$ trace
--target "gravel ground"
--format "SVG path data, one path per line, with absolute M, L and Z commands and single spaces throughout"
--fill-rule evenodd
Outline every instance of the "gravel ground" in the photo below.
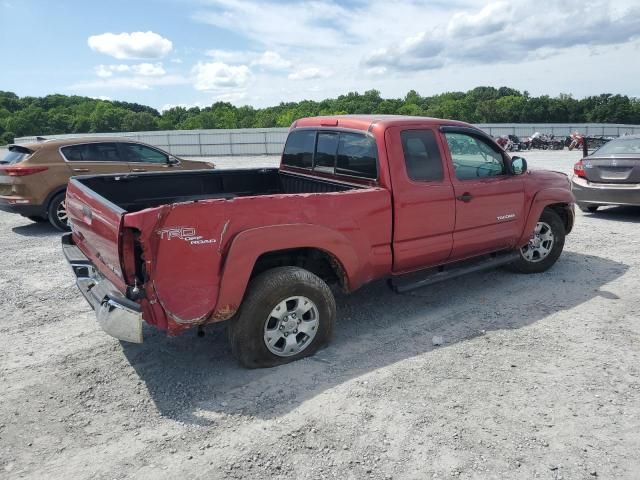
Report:
M 349 296 L 337 295 L 338 317 L 335 342 L 315 357 L 274 369 L 243 371 L 232 359 L 220 326 L 209 328 L 202 339 L 191 332 L 171 340 L 148 328 L 144 345 L 123 344 L 98 330 L 92 311 L 78 293 L 59 249 L 59 235 L 46 225 L 0 212 L 0 478 L 90 479 L 345 478 L 404 479 L 445 478 L 547 479 L 636 478 L 640 476 L 640 325 L 638 234 L 640 230 L 640 209 L 611 208 L 590 216 L 578 212 L 576 226 L 557 265 L 544 275 L 522 276 L 501 270 L 477 274 L 402 295 L 394 295 L 379 281 Z M 578 152 L 526 152 L 530 165 L 570 171 Z M 275 164 L 273 158 L 251 159 L 251 166 Z M 216 159 L 221 168 L 250 160 Z

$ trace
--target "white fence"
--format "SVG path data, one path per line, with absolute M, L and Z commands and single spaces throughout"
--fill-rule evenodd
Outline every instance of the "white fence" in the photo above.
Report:
M 98 134 L 48 135 L 45 138 L 110 137 L 124 137 L 147 143 L 156 146 L 179 156 L 240 156 L 263 155 L 280 155 L 288 132 L 288 128 L 265 128 L 259 129 L 182 130 L 149 132 L 126 132 L 120 133 Z M 17 137 L 14 143 L 24 143 L 35 142 L 38 137 Z
M 640 125 L 610 124 L 593 124 L 576 123 L 548 124 L 541 123 L 537 124 L 477 124 L 476 126 L 493 136 L 508 135 L 529 136 L 536 132 L 555 135 L 557 137 L 563 137 L 577 131 L 582 134 L 592 136 L 610 136 L 615 137 L 627 134 L 640 133 Z
M 99 134 L 46 135 L 46 138 L 96 137 L 126 137 L 154 145 L 179 156 L 235 156 L 280 155 L 288 132 L 288 128 L 265 128 L 261 129 L 189 130 L 138 132 Z M 564 123 L 566 124 L 481 124 L 475 125 L 493 136 L 511 134 L 519 136 L 529 136 L 535 132 L 551 134 L 562 137 L 576 131 L 588 135 L 619 136 L 625 134 L 640 133 L 640 125 Z M 23 143 L 36 142 L 37 136 L 16 138 L 14 143 Z

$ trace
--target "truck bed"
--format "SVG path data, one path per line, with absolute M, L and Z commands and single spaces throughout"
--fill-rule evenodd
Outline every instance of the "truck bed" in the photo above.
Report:
M 166 204 L 210 199 L 268 195 L 291 193 L 323 193 L 343 191 L 362 187 L 355 185 L 345 184 L 281 172 L 277 169 L 240 169 L 236 170 L 213 170 L 173 172 L 169 175 L 163 172 L 134 175 L 105 175 L 76 178 L 77 181 L 110 202 L 129 213 Z

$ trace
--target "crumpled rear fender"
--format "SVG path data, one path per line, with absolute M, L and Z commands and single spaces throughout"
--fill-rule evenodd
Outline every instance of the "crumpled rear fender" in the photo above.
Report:
M 227 319 L 234 315 L 241 303 L 256 261 L 263 254 L 275 251 L 298 248 L 316 248 L 327 252 L 339 263 L 344 275 L 345 289 L 350 290 L 357 288 L 368 279 L 367 266 L 361 265 L 359 257 L 352 243 L 342 234 L 324 226 L 309 224 L 288 224 L 253 228 L 239 233 L 234 239 L 227 253 L 222 272 L 218 298 L 215 310 L 211 318 L 214 322 Z

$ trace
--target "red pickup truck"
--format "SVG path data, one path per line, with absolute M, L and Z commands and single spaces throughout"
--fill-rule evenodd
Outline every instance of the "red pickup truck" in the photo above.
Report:
M 337 312 L 329 283 L 350 292 L 375 279 L 386 278 L 395 291 L 404 291 L 471 272 L 504 264 L 524 273 L 544 272 L 556 262 L 574 222 L 574 200 L 567 175 L 545 171 L 528 171 L 525 159 L 508 156 L 487 134 L 465 123 L 438 119 L 373 115 L 320 117 L 297 120 L 290 129 L 279 169 L 216 170 L 74 177 L 69 183 L 66 202 L 72 232 L 62 238 L 64 252 L 76 276 L 78 286 L 96 312 L 98 322 L 107 333 L 125 341 L 142 342 L 142 321 L 175 335 L 195 326 L 226 320 L 233 354 L 247 367 L 273 366 L 311 355 L 330 340 Z

